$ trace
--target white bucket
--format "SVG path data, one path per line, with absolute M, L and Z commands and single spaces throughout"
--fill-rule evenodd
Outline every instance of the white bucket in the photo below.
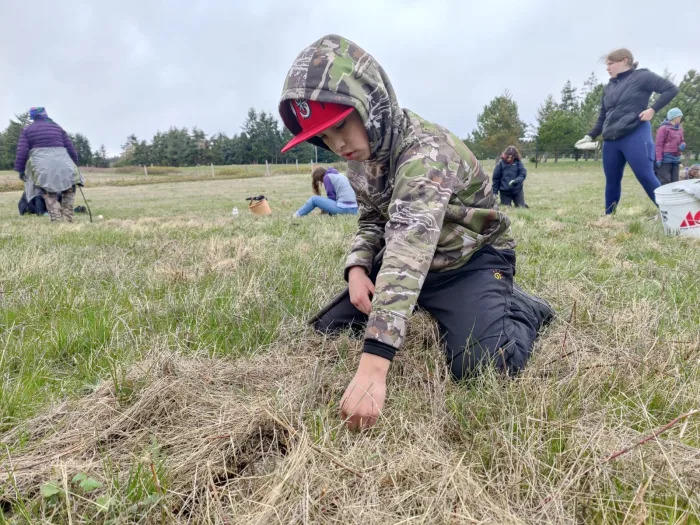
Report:
M 695 180 L 687 180 L 675 182 L 660 186 L 654 190 L 656 201 L 660 209 L 665 233 L 669 235 L 679 235 L 700 238 L 700 179 Z

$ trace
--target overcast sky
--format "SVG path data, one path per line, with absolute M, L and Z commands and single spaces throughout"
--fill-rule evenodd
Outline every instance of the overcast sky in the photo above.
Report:
M 694 0 L 553 1 L 549 0 L 491 1 L 388 1 L 376 0 L 328 1 L 148 1 L 0 0 L 0 129 L 6 128 L 9 119 L 35 105 L 45 105 L 49 114 L 69 132 L 85 134 L 95 150 L 103 143 L 110 154 L 118 154 L 129 133 L 150 141 L 155 132 L 173 127 L 198 127 L 209 135 L 222 131 L 230 136 L 239 133 L 249 107 L 275 113 L 285 73 L 299 50 L 326 33 L 338 33 L 353 40 L 376 57 L 391 77 L 401 105 L 464 136 L 476 126 L 476 117 L 492 98 L 508 90 L 519 105 L 521 120 L 534 124 L 538 107 L 549 93 L 557 97 L 567 78 L 579 88 L 592 71 L 602 81 L 608 79 L 600 56 L 617 47 L 630 47 L 641 66 L 661 74 L 668 69 L 678 83 L 689 69 L 700 69 L 700 1 Z

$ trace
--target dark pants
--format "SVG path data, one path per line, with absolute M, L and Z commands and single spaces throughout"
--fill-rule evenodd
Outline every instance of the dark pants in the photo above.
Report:
M 455 379 L 461 379 L 475 374 L 481 366 L 492 363 L 498 369 L 514 375 L 524 367 L 530 355 L 539 328 L 552 312 L 547 306 L 546 312 L 537 310 L 519 294 L 513 294 L 513 277 L 515 266 L 515 253 L 511 250 L 496 250 L 489 246 L 478 251 L 464 267 L 444 272 L 429 272 L 418 299 L 418 306 L 432 315 L 438 323 L 444 346 L 447 362 Z M 322 332 L 333 332 L 349 328 L 359 335 L 363 330 L 368 317 L 355 308 L 347 294 L 315 320 L 313 327 Z M 370 275 L 373 282 L 380 268 L 377 264 Z
M 656 170 L 656 175 L 661 185 L 679 181 L 679 163 L 662 163 Z
M 603 166 L 606 179 L 605 196 L 605 213 L 609 214 L 614 212 L 621 196 L 621 182 L 625 165 L 627 162 L 650 199 L 655 203 L 654 191 L 660 184 L 654 173 L 653 166 L 655 158 L 655 148 L 651 133 L 651 127 L 649 122 L 641 122 L 633 132 L 617 140 L 605 140 L 603 144 Z
M 506 190 L 501 190 L 499 193 L 500 197 L 500 201 L 502 205 L 513 205 L 516 207 L 523 207 L 528 208 L 524 198 L 524 192 L 521 188 L 518 192 L 509 192 Z

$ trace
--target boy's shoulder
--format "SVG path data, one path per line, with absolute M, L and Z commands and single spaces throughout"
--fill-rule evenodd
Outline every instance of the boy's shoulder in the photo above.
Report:
M 402 140 L 399 146 L 397 165 L 414 160 L 423 160 L 427 162 L 440 164 L 445 163 L 449 164 L 463 162 L 472 167 L 476 166 L 478 162 L 475 156 L 469 149 L 464 142 L 446 128 L 425 119 L 413 112 L 405 109 L 406 122 Z

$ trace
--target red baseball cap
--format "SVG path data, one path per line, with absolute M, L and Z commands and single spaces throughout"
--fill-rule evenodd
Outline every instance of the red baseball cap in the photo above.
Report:
M 312 100 L 296 99 L 289 102 L 291 108 L 301 129 L 302 130 L 281 149 L 282 154 L 300 143 L 305 141 L 344 119 L 353 111 L 353 107 L 335 103 L 321 102 Z

